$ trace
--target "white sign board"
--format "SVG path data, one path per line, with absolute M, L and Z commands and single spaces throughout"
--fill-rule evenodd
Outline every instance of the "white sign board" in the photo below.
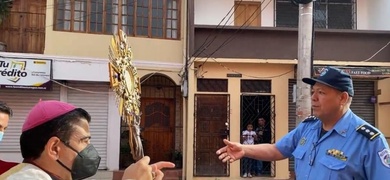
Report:
M 9 88 L 26 89 L 49 90 L 51 89 L 52 68 L 52 60 L 36 59 L 28 59 L 10 58 L 4 57 L 6 58 L 0 58 L 0 88 Z

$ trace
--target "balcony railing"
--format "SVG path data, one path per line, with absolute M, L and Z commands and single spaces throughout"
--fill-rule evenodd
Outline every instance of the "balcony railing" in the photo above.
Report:
M 38 13 L 20 12 L 11 12 L 8 18 L 4 20 L 0 26 L 0 42 L 4 43 L 6 46 L 5 52 L 35 53 L 43 54 L 44 50 L 45 38 L 45 14 Z

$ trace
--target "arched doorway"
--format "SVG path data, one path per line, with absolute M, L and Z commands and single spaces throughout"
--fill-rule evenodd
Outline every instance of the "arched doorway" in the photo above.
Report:
M 142 113 L 141 120 L 141 135 L 144 141 L 143 141 L 145 153 L 151 158 L 151 162 L 164 161 L 172 160 L 172 152 L 174 152 L 175 146 L 175 123 L 176 91 L 177 87 L 171 79 L 164 75 L 160 74 L 156 75 L 146 75 L 141 80 L 141 109 Z
M 151 156 L 151 163 L 159 161 L 175 161 L 174 156 L 175 154 L 177 157 L 177 149 L 181 149 L 181 143 L 174 143 L 183 141 L 174 137 L 181 137 L 181 114 L 181 103 L 180 96 L 181 98 L 180 86 L 177 86 L 174 81 L 165 75 L 155 73 L 157 74 L 148 74 L 141 78 L 141 138 L 143 143 L 145 155 Z M 120 164 L 121 168 L 127 167 L 132 161 L 125 162 L 126 159 L 131 158 L 128 154 L 131 152 L 126 151 L 126 145 L 128 145 L 128 128 L 126 124 L 122 122 L 121 134 L 121 160 Z

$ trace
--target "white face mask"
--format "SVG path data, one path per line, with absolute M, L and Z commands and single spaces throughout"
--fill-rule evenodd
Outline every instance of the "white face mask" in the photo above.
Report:
M 4 134 L 4 132 L 0 131 L 0 141 L 2 141 Z

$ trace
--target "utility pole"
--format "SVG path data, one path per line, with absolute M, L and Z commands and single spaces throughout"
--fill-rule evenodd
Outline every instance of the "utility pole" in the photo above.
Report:
M 295 3 L 299 4 L 299 15 L 298 38 L 298 62 L 297 67 L 296 106 L 296 127 L 303 120 L 308 116 L 311 115 L 311 88 L 309 84 L 303 83 L 302 78 L 307 77 L 311 77 L 312 73 L 312 58 L 313 26 L 313 4 L 312 0 L 291 0 Z

